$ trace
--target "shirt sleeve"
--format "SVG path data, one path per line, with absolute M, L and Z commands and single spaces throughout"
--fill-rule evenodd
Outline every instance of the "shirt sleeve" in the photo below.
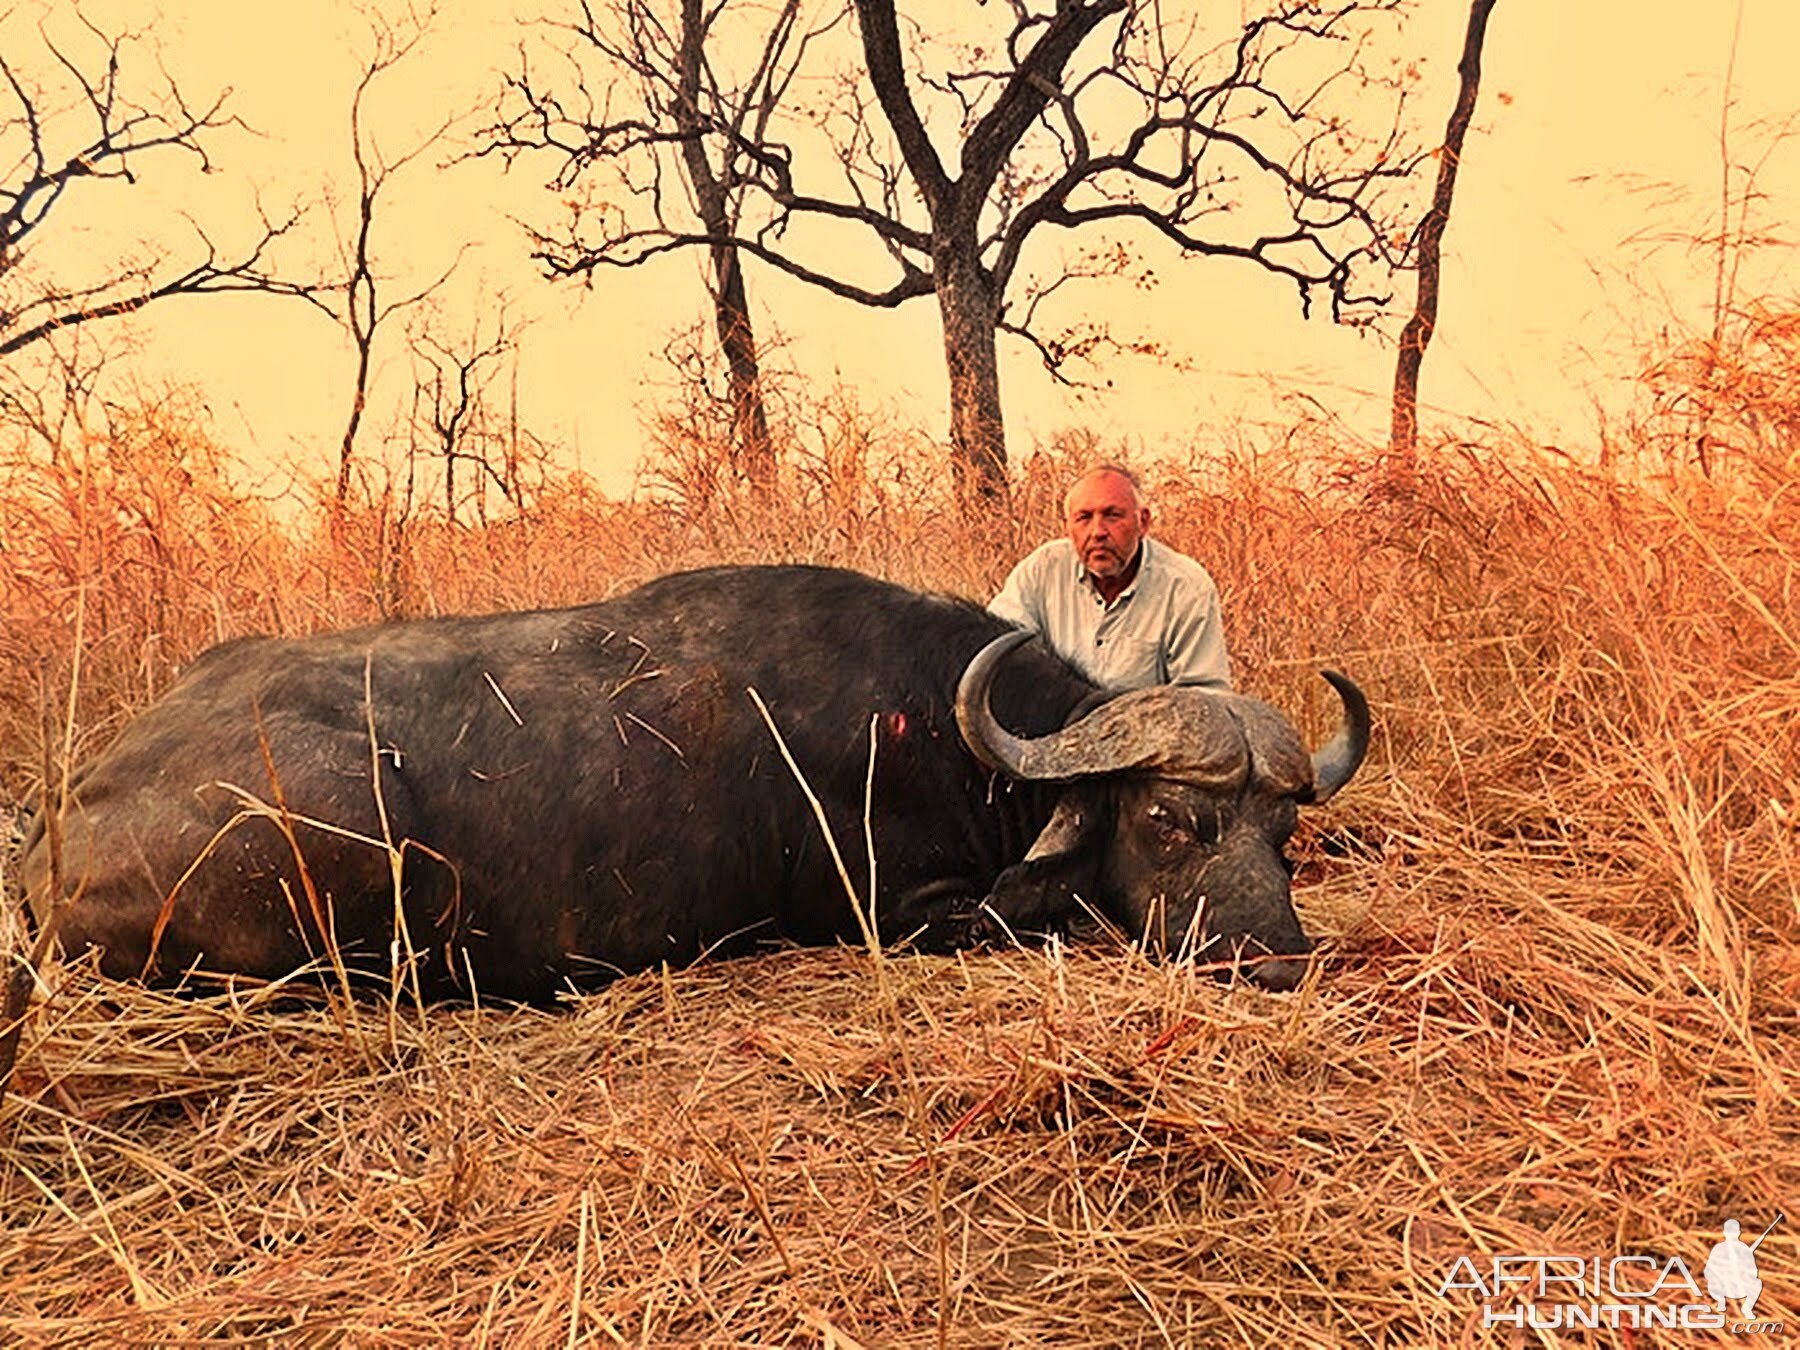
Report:
M 1033 556 L 1027 556 L 1014 567 L 1000 590 L 989 603 L 988 608 L 995 616 L 1015 625 L 1040 633 L 1044 631 L 1042 587 L 1037 577 Z
M 1191 602 L 1179 605 L 1170 622 L 1167 641 L 1167 677 L 1170 683 L 1192 684 L 1228 692 L 1232 687 L 1230 662 L 1224 639 L 1221 610 L 1216 587 L 1207 584 L 1201 593 L 1193 596 Z

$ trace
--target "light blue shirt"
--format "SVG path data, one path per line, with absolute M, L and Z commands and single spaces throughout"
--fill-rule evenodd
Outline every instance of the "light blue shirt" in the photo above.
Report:
M 1231 678 L 1216 585 L 1199 562 L 1146 538 L 1141 541 L 1141 560 L 1135 580 L 1109 605 L 1101 598 L 1070 540 L 1062 537 L 1040 546 L 1018 564 L 988 607 L 996 616 L 1039 633 L 1057 654 L 1099 686 L 1120 691 L 1165 683 L 1194 684 L 1229 690 Z

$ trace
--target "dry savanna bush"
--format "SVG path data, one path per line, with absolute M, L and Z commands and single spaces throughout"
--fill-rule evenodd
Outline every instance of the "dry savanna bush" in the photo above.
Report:
M 1680 1257 L 1696 1277 L 1725 1217 L 1757 1233 L 1800 1194 L 1800 958 L 1800 495 L 1769 411 L 1728 407 L 1715 361 L 1680 406 L 1587 463 L 1521 442 L 1452 443 L 1398 466 L 1305 428 L 1275 447 L 1239 442 L 1144 463 L 1161 538 L 1205 560 L 1220 582 L 1239 681 L 1323 735 L 1336 712 L 1318 667 L 1349 671 L 1372 696 L 1378 735 L 1363 773 L 1296 838 L 1298 903 L 1325 956 L 1294 996 L 1227 987 L 1105 944 L 919 958 L 799 951 L 629 978 L 558 1013 L 357 1003 L 292 991 L 147 993 L 65 966 L 44 971 L 0 1120 L 0 1326 L 23 1343 L 1001 1345 L 1692 1344 L 1691 1331 L 1494 1331 L 1468 1288 L 1439 1292 L 1456 1259 L 1518 1254 Z M 716 473 L 720 448 L 671 421 L 640 492 L 619 502 L 566 475 L 487 525 L 453 524 L 371 491 L 344 512 L 258 500 L 223 451 L 165 409 L 92 443 L 5 460 L 0 785 L 19 795 L 71 744 L 91 751 L 201 647 L 230 635 L 596 598 L 677 566 L 725 560 L 831 561 L 979 597 L 1026 544 L 1056 530 L 1061 483 L 1106 446 L 1074 434 L 1021 457 L 1012 521 L 959 527 L 931 448 L 839 397 L 786 439 L 780 492 L 761 501 Z M 1761 1319 L 1800 1321 L 1800 1221 L 1788 1217 L 1763 1242 Z M 1709 461 L 1669 430 L 1708 398 Z

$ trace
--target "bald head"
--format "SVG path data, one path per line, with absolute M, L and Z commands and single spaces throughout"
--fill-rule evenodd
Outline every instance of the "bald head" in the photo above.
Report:
M 1090 495 L 1110 481 L 1111 490 L 1128 492 L 1134 510 L 1146 509 L 1148 505 L 1146 494 L 1136 473 L 1120 464 L 1103 463 L 1085 471 L 1075 479 L 1065 495 L 1065 514 L 1072 514 L 1077 497 Z

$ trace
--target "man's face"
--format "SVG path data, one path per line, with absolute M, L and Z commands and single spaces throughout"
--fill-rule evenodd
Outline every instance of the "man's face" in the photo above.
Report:
M 1067 501 L 1068 534 L 1086 570 L 1095 578 L 1110 579 L 1123 575 L 1135 556 L 1150 519 L 1149 509 L 1140 505 L 1130 481 L 1116 473 L 1102 472 L 1083 478 L 1071 489 Z

